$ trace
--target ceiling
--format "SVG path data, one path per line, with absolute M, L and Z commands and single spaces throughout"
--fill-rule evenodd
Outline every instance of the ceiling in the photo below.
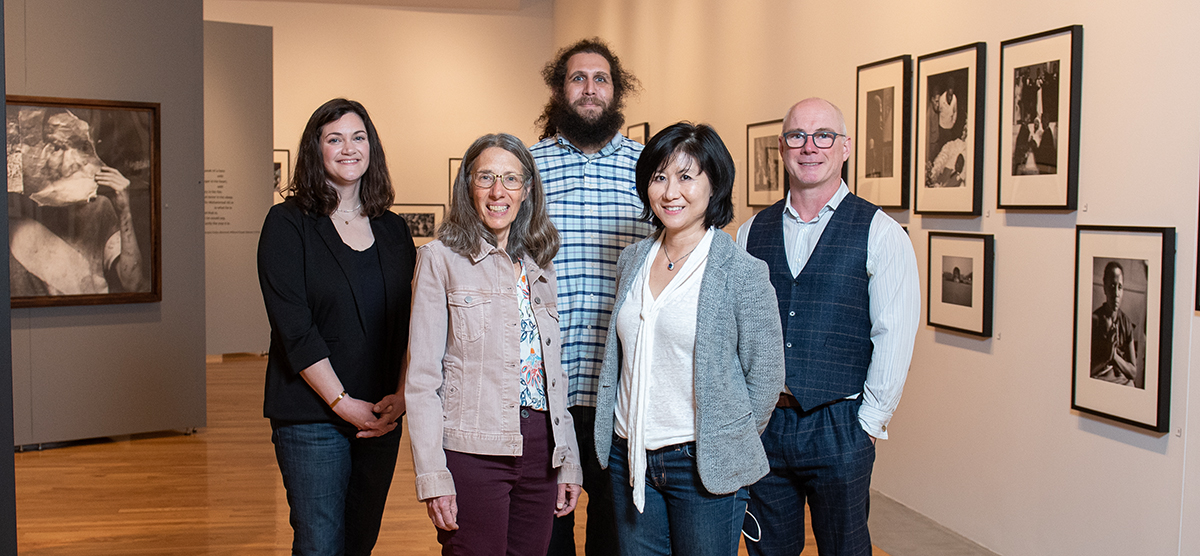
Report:
M 354 5 L 385 6 L 407 8 L 443 9 L 450 10 L 459 9 L 482 10 L 505 10 L 514 11 L 519 9 L 521 5 L 521 0 L 276 0 L 282 1 Z

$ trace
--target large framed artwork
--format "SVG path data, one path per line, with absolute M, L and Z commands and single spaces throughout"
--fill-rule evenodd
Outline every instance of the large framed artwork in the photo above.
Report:
M 161 302 L 160 211 L 160 108 L 158 103 L 51 98 L 8 95 L 6 108 L 8 191 L 10 238 L 10 298 L 12 307 L 26 307 Z
M 986 43 L 980 42 L 918 57 L 917 66 L 917 139 L 916 144 L 917 184 L 915 190 L 915 213 L 922 214 L 967 215 L 978 216 L 982 213 L 983 142 L 985 95 Z
M 786 187 L 786 174 L 779 151 L 779 138 L 782 132 L 782 119 L 747 125 L 747 202 L 749 206 L 769 206 L 784 198 Z
M 1158 227 L 1079 226 L 1077 230 L 1074 340 L 1071 408 L 1077 410 L 1157 432 L 1167 432 L 1169 425 L 1175 243 L 1175 228 Z
M 855 192 L 858 196 L 883 208 L 908 209 L 911 174 L 911 120 L 912 56 L 903 55 L 858 67 L 857 78 L 855 179 Z
M 983 337 L 992 337 L 994 238 L 989 234 L 954 233 L 930 231 L 928 242 L 927 323 L 931 326 Z
M 436 237 L 436 232 L 444 217 L 446 205 L 438 204 L 393 204 L 389 210 L 403 217 L 409 227 L 410 232 L 414 240 L 415 245 L 420 246 L 433 241 Z
M 290 154 L 289 150 L 283 149 L 274 149 L 273 154 L 274 186 L 274 205 L 284 201 L 283 188 L 289 184 L 291 176 Z
M 1000 128 L 998 176 L 998 207 L 1006 209 L 1043 210 L 1076 210 L 1078 194 L 1079 136 L 1083 29 L 1079 24 L 1002 42 L 1000 54 Z

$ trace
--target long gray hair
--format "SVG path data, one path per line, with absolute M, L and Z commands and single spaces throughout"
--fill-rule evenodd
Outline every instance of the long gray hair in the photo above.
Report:
M 560 245 L 559 233 L 548 217 L 542 183 L 533 157 L 521 141 L 510 134 L 501 133 L 481 136 L 467 149 L 455 179 L 449 213 L 438 229 L 438 239 L 457 254 L 470 258 L 478 250 L 481 237 L 493 246 L 497 246 L 497 238 L 483 223 L 474 204 L 472 177 L 475 164 L 485 150 L 492 147 L 500 148 L 514 155 L 521 164 L 528 194 L 522 203 L 509 231 L 507 253 L 515 258 L 527 255 L 543 268 L 549 265 Z

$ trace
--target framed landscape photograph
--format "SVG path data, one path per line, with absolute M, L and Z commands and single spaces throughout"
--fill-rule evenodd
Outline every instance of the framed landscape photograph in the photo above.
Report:
M 1005 209 L 1042 210 L 1076 210 L 1078 195 L 1079 136 L 1083 27 L 1075 25 L 1001 42 L 998 207 Z
M 444 217 L 446 205 L 438 204 L 393 204 L 390 210 L 405 219 L 416 246 L 420 246 L 433 241 L 436 237 L 436 232 Z
M 1175 228 L 1099 226 L 1077 225 L 1077 242 L 1073 366 L 1071 408 L 1156 432 L 1167 432 L 1169 426 L 1175 237 Z
M 908 209 L 911 183 L 911 125 L 912 57 L 907 54 L 858 67 L 857 80 L 855 168 L 855 194 L 881 208 Z
M 291 173 L 290 158 L 290 154 L 289 150 L 283 149 L 274 149 L 273 154 L 274 186 L 274 205 L 284 201 L 282 190 L 290 181 Z
M 51 98 L 8 95 L 6 112 L 10 261 L 10 298 L 12 307 L 26 307 L 161 302 L 160 157 L 160 107 L 158 103 Z
M 449 158 L 448 173 L 449 180 L 447 201 L 448 203 L 452 202 L 454 183 L 462 162 L 462 158 Z
M 917 116 L 915 212 L 921 214 L 965 215 L 978 216 L 982 213 L 983 141 L 985 94 L 986 43 L 980 42 L 918 57 L 917 66 Z
M 749 206 L 769 206 L 784 198 L 786 183 L 786 172 L 783 166 L 779 150 L 779 138 L 782 132 L 782 119 L 750 124 L 747 127 L 747 201 Z
M 954 233 L 929 231 L 928 245 L 927 322 L 930 326 L 983 337 L 992 337 L 994 240 L 991 234 Z
M 647 121 L 643 123 L 635 124 L 627 127 L 626 133 L 626 137 L 644 145 L 645 145 L 650 136 L 649 133 L 649 125 Z

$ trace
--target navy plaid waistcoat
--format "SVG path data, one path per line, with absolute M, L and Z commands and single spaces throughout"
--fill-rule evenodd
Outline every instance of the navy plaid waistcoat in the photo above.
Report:
M 782 225 L 782 215 L 786 198 L 758 213 L 747 237 L 747 252 L 769 264 L 771 281 L 776 291 L 784 334 L 786 365 L 786 384 L 804 411 L 862 392 L 873 348 L 870 338 L 868 275 L 866 270 L 868 237 L 872 220 L 878 207 L 850 193 L 845 197 L 834 212 L 803 270 L 793 279 L 787 262 Z

